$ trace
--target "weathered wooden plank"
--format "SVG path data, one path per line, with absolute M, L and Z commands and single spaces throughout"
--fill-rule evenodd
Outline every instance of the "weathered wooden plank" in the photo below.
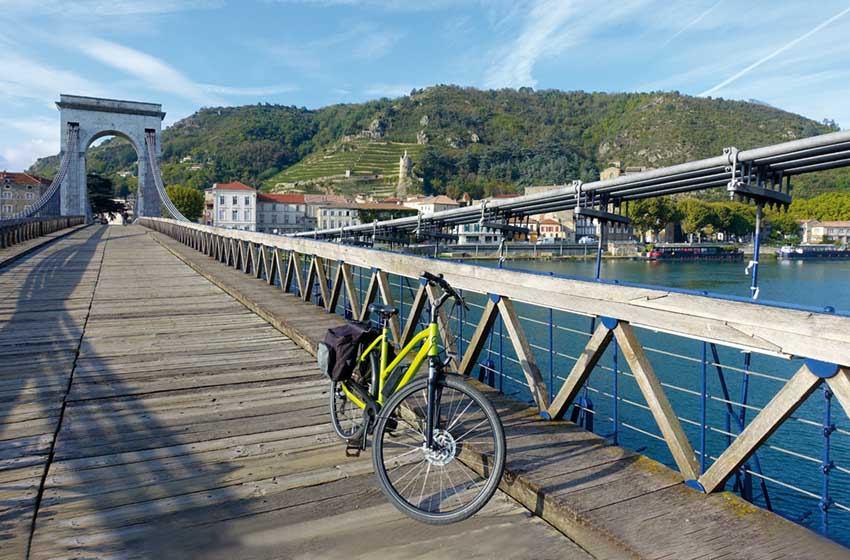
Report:
M 579 356 L 557 395 L 548 408 L 548 413 L 552 419 L 560 419 L 578 394 L 583 385 L 604 353 L 613 336 L 613 332 L 600 322 L 588 343 Z
M 632 328 L 628 323 L 621 322 L 614 328 L 614 334 L 646 401 L 680 471 L 685 478 L 694 480 L 699 477 L 699 465 L 692 447 L 645 353 Z
M 375 275 L 378 287 L 384 304 L 395 307 L 394 299 L 389 281 L 388 276 L 385 272 L 378 270 Z M 394 343 L 400 347 L 401 336 L 400 323 L 397 313 L 389 318 L 389 327 Z
M 531 348 L 526 337 L 518 316 L 512 303 L 508 298 L 501 297 L 497 305 L 500 313 L 528 384 L 529 389 L 540 411 L 545 411 L 549 404 L 548 390 L 537 365 Z
M 759 445 L 767 439 L 820 384 L 821 379 L 813 375 L 804 364 L 756 416 L 744 430 L 698 480 L 708 493 L 721 487 L 731 474 L 746 461 Z

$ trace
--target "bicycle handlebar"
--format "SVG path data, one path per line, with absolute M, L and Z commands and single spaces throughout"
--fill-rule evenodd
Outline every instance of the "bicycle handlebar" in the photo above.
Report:
M 436 275 L 430 273 L 424 270 L 419 276 L 427 281 L 439 285 L 448 296 L 453 298 L 458 303 L 466 310 L 468 311 L 469 309 L 464 300 L 448 282 L 444 279 L 442 274 Z

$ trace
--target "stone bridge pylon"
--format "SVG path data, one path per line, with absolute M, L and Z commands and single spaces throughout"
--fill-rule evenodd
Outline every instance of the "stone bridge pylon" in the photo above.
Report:
M 86 169 L 86 152 L 93 142 L 105 136 L 117 136 L 128 140 L 135 150 L 138 158 L 138 189 L 135 216 L 158 217 L 160 213 L 160 198 L 158 194 L 154 175 L 156 171 L 151 169 L 146 133 L 153 130 L 156 140 L 154 158 L 158 161 L 160 154 L 160 141 L 161 124 L 165 115 L 160 104 L 108 99 L 62 94 L 57 105 L 60 111 L 62 143 L 61 147 L 63 155 L 69 148 L 77 152 L 71 155 L 68 171 L 61 183 L 60 198 L 60 211 L 62 215 L 89 215 L 87 200 Z M 69 138 L 65 133 L 70 124 L 77 124 L 79 131 L 76 147 L 68 146 Z

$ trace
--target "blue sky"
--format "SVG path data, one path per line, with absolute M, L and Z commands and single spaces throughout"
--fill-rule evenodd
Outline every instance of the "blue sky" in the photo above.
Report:
M 622 0 L 611 2 L 582 0 L 263 0 L 0 0 L 0 168 L 23 169 L 37 157 L 58 152 L 59 122 L 55 103 L 60 92 L 163 103 L 167 125 L 203 106 L 252 104 L 258 101 L 311 107 L 407 94 L 411 89 L 444 82 L 486 88 L 531 86 L 540 89 L 608 91 L 678 90 L 682 93 L 757 100 L 819 120 L 830 117 L 850 129 L 850 0 L 787 1 L 697 0 L 682 1 Z

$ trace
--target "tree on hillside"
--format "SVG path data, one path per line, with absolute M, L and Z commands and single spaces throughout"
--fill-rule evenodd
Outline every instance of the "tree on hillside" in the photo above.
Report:
M 204 196 L 202 192 L 193 188 L 180 185 L 169 185 L 166 189 L 168 196 L 174 204 L 177 209 L 190 221 L 195 221 L 199 219 L 203 213 L 204 205 Z
M 119 214 L 125 210 L 124 204 L 113 200 L 114 194 L 114 189 L 112 181 L 108 177 L 95 173 L 91 173 L 87 175 L 87 192 L 93 215 L 114 215 Z
M 689 197 L 682 200 L 677 204 L 681 217 L 682 231 L 690 236 L 696 235 L 698 243 L 701 241 L 703 235 L 710 235 L 714 233 L 716 224 L 719 222 L 718 216 L 714 209 L 710 204 L 698 199 Z

